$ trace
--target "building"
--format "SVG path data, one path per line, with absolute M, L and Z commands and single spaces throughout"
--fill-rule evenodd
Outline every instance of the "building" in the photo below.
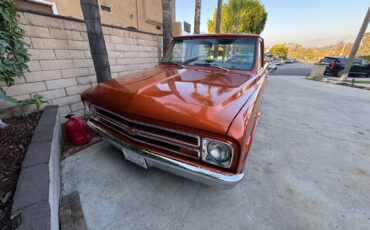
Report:
M 138 30 L 157 34 L 162 33 L 162 5 L 161 0 L 99 0 L 101 20 L 103 24 L 134 28 Z M 80 4 L 80 0 L 14 0 L 18 8 L 26 10 L 38 11 L 40 12 L 60 15 L 74 18 L 83 19 L 83 16 Z M 172 0 L 172 12 L 173 22 L 175 22 L 175 9 L 176 1 Z M 179 26 L 177 24 L 173 27 Z

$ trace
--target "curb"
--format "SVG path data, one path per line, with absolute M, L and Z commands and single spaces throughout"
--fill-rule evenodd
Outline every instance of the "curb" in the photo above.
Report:
M 326 82 L 339 85 L 355 88 L 363 89 L 368 90 L 370 90 L 370 86 L 357 85 L 362 83 L 360 81 L 358 81 L 356 85 L 356 83 L 352 84 L 351 82 L 338 83 L 337 81 L 329 80 L 328 81 L 324 81 Z
M 60 117 L 58 111 L 58 106 L 54 105 L 44 107 L 43 113 L 35 130 L 30 144 L 27 150 L 22 166 L 13 201 L 11 217 L 20 217 L 20 223 L 16 229 L 41 229 L 39 230 L 59 229 L 59 219 L 58 215 L 60 190 L 60 144 L 61 132 Z
M 310 78 L 306 78 L 307 80 L 311 80 L 325 83 L 337 85 L 344 86 L 348 87 L 361 89 L 370 90 L 370 85 L 368 86 L 364 86 L 360 85 L 352 84 L 348 82 L 344 83 L 339 83 L 336 81 L 329 79 L 325 79 L 325 78 L 321 80 Z M 356 83 L 360 83 L 360 84 L 362 83 L 358 82 Z

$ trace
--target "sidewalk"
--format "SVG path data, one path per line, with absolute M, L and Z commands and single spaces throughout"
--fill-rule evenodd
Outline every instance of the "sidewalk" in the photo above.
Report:
M 348 84 L 355 87 L 359 87 L 370 90 L 370 78 L 347 78 L 349 79 L 345 82 Z M 336 84 L 339 78 L 327 77 L 326 79 L 325 77 L 323 81 Z

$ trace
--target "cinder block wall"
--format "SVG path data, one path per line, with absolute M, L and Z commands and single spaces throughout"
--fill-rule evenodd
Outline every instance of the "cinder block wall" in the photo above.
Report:
M 90 52 L 88 38 L 85 24 L 81 20 L 57 16 L 50 16 L 26 12 L 18 12 L 20 26 L 25 30 L 25 35 L 24 39 L 29 46 L 29 51 L 31 57 L 28 63 L 29 71 L 24 73 L 24 78 L 18 78 L 15 85 L 5 89 L 7 95 L 22 99 L 30 98 L 31 94 L 38 93 L 48 100 L 50 104 L 55 104 L 60 106 L 60 114 L 64 114 L 73 113 L 77 115 L 84 115 L 83 105 L 80 99 L 80 94 L 86 89 L 96 84 L 96 76 Z M 134 32 L 115 26 L 103 25 L 103 30 L 113 78 L 127 74 L 132 72 L 154 67 L 159 61 L 161 53 L 162 37 L 159 35 L 142 32 Z M 19 114 L 19 109 L 12 104 L 0 100 L 0 117 L 4 118 Z M 28 110 L 36 110 L 33 106 Z

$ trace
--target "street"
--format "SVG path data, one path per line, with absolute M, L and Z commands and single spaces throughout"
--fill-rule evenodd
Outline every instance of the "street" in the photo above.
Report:
M 104 142 L 93 145 L 76 154 L 65 159 L 62 163 L 62 196 L 75 191 L 79 192 L 83 212 L 89 229 L 283 229 L 369 229 L 370 223 L 370 139 L 370 91 L 307 80 L 300 76 L 271 75 L 267 86 L 262 105 L 262 115 L 247 162 L 245 170 L 246 178 L 232 190 L 220 190 L 202 185 L 156 169 L 145 170 L 126 161 L 121 153 Z M 278 66 L 278 71 L 285 71 L 285 74 L 307 71 L 307 67 L 302 67 L 302 63 Z
M 306 76 L 310 74 L 313 64 L 314 63 L 304 62 L 298 62 L 296 63 L 295 63 L 280 65 L 277 66 L 277 70 L 272 71 L 271 74 L 272 75 L 287 75 L 302 76 Z

